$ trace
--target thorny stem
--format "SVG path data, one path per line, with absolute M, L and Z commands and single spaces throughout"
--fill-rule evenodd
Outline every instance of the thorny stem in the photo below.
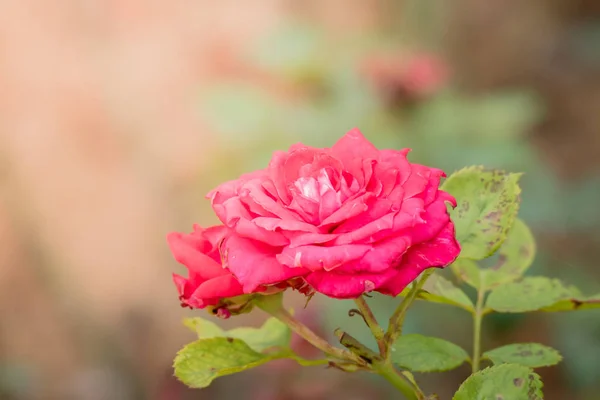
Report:
M 281 308 L 277 310 L 265 310 L 273 316 L 286 324 L 289 328 L 314 346 L 322 351 L 326 354 L 341 360 L 351 361 L 361 366 L 365 366 L 366 362 L 358 356 L 347 350 L 333 346 L 324 339 L 319 336 L 305 325 L 296 319 L 288 312 L 285 309 Z
M 371 309 L 365 300 L 362 296 L 354 300 L 358 307 L 364 320 L 371 331 L 373 335 L 377 342 L 379 350 L 381 355 L 384 355 L 386 347 L 385 340 L 385 332 L 378 323 Z
M 396 388 L 409 400 L 420 400 L 415 389 L 403 376 L 398 373 L 394 367 L 390 364 L 382 363 L 376 370 L 378 374 L 384 378 Z
M 390 354 L 389 350 L 398 336 L 402 335 L 402 329 L 407 310 L 414 300 L 426 281 L 433 272 L 434 272 L 432 267 L 424 272 L 420 280 L 413 284 L 413 288 L 411 290 L 402 301 L 390 318 L 388 328 L 386 335 L 386 344 L 387 342 L 386 351 L 383 357 L 387 360 L 389 360 Z
M 477 300 L 474 313 L 473 340 L 472 370 L 472 374 L 479 370 L 481 355 L 481 328 L 483 316 L 484 316 L 483 303 L 485 296 L 486 291 L 484 287 L 483 287 L 478 290 Z

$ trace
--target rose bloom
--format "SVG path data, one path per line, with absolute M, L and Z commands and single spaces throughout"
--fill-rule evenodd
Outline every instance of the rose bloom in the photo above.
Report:
M 460 251 L 446 203 L 456 206 L 455 198 L 438 188 L 444 171 L 408 162 L 407 157 L 408 150 L 378 150 L 356 129 L 352 129 L 331 148 L 313 148 L 300 144 L 294 145 L 286 152 L 276 152 L 268 167 L 220 185 L 209 194 L 214 211 L 231 233 L 223 235 L 219 246 L 205 244 L 209 229 L 184 240 L 188 248 L 171 245 L 176 258 L 190 269 L 191 276 L 187 281 L 177 278 L 176 282 L 190 305 L 212 303 L 216 297 L 255 292 L 287 282 L 304 282 L 316 291 L 335 298 L 356 298 L 371 290 L 395 297 L 426 268 L 446 266 L 455 260 Z M 199 300 L 205 303 L 192 303 Z

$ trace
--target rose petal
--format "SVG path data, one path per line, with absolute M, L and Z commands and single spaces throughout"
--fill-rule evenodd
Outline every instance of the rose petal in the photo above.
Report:
M 403 236 L 398 236 L 383 240 L 372 245 L 372 249 L 368 252 L 360 259 L 346 263 L 340 267 L 336 269 L 336 273 L 344 273 L 349 274 L 366 272 L 371 273 L 380 273 L 388 269 L 393 269 L 400 263 L 403 256 L 411 244 L 410 238 Z
M 394 217 L 396 213 L 389 213 L 378 219 L 372 220 L 361 227 L 346 233 L 340 234 L 334 242 L 337 245 L 356 243 L 371 243 L 376 240 L 376 235 L 380 235 L 384 231 L 390 231 L 394 226 Z
M 441 201 L 436 201 L 429 205 L 421 216 L 423 223 L 415 225 L 409 233 L 414 244 L 431 240 L 437 236 L 450 220 L 446 204 Z
M 224 238 L 228 232 L 228 230 L 225 226 L 221 225 L 217 225 L 206 228 L 202 228 L 199 224 L 193 224 L 193 231 L 192 235 L 203 237 L 206 241 L 205 245 L 207 246 L 205 253 L 212 256 L 214 255 L 213 259 L 220 262 L 219 246 Z
M 246 206 L 239 197 L 232 197 L 222 201 L 219 193 L 217 193 L 213 199 L 212 207 L 220 221 L 228 227 L 234 227 L 237 222 L 240 218 L 251 219 L 252 216 Z
M 318 228 L 313 225 L 301 221 L 295 220 L 287 220 L 275 218 L 259 217 L 252 220 L 256 225 L 268 230 L 273 231 L 280 230 L 287 231 L 310 232 L 315 233 L 319 232 Z
M 423 192 L 423 198 L 426 205 L 430 204 L 436 199 L 440 181 L 442 177 L 445 177 L 445 173 L 441 170 L 432 168 L 430 168 L 431 172 L 428 184 L 426 186 Z
M 422 195 L 426 188 L 429 182 L 429 179 L 432 171 L 428 168 L 418 164 L 411 164 L 411 173 L 408 179 L 402 186 L 405 192 L 405 198 L 410 198 L 416 196 Z
M 370 179 L 370 173 L 366 178 L 363 161 L 368 160 L 378 160 L 379 156 L 379 151 L 372 143 L 368 141 L 358 129 L 354 128 L 347 133 L 337 142 L 331 147 L 331 155 L 342 162 L 344 169 L 357 179 L 362 188 L 369 182 L 365 179 Z
M 348 172 L 344 170 L 341 175 L 339 193 L 340 191 L 340 200 L 343 204 L 349 199 L 355 196 L 360 190 L 360 185 L 357 179 Z
M 422 221 L 420 216 L 423 212 L 423 200 L 419 198 L 406 199 L 401 205 L 398 213 L 398 206 L 388 199 L 373 199 L 369 202 L 367 211 L 354 217 L 350 218 L 335 229 L 334 233 L 341 233 L 339 237 L 334 241 L 337 244 L 351 243 L 361 241 L 370 243 L 385 238 L 401 229 L 406 229 L 412 227 L 418 222 Z
M 396 296 L 399 294 L 412 282 L 421 274 L 423 270 L 415 268 L 405 268 L 401 271 L 397 271 L 394 276 L 387 281 L 379 287 L 376 291 L 386 295 L 392 296 Z
M 212 258 L 202 252 L 206 247 L 206 240 L 200 237 L 178 233 L 170 233 L 167 237 L 168 243 L 176 261 L 185 266 L 192 272 L 204 280 L 209 279 L 226 274 L 219 263 Z
M 385 149 L 380 151 L 380 158 L 379 162 L 375 167 L 376 175 L 381 177 L 380 179 L 384 185 L 384 193 L 392 189 L 389 186 L 392 182 L 390 178 L 382 178 L 386 175 L 386 171 L 394 171 L 393 175 L 396 176 L 396 180 L 394 181 L 394 185 L 404 185 L 411 173 L 411 165 L 407 158 L 407 154 L 412 150 L 408 148 L 400 150 Z
M 323 149 L 318 149 L 306 146 L 302 146 L 290 151 L 284 164 L 282 170 L 287 187 L 291 188 L 300 177 L 304 177 L 311 176 L 315 168 L 315 162 L 318 156 L 325 154 Z
M 364 196 L 368 200 L 363 207 L 364 211 L 360 213 L 355 212 L 354 215 L 350 214 L 334 231 L 336 233 L 351 233 L 362 227 L 383 217 L 391 212 L 393 203 L 386 199 L 378 199 L 371 196 Z
M 288 153 L 280 151 L 275 151 L 268 167 L 269 175 L 278 194 L 277 198 L 279 198 L 285 205 L 289 205 L 291 198 L 288 185 L 285 179 L 284 166 L 286 161 L 288 157 Z
M 190 297 L 192 299 L 204 299 L 205 301 L 208 299 L 218 299 L 238 296 L 244 294 L 242 287 L 232 274 L 228 274 L 204 282 L 198 286 L 198 287 Z
M 299 193 L 296 188 L 289 190 L 292 195 L 292 199 L 288 207 L 291 210 L 295 212 L 300 216 L 302 220 L 310 224 L 318 224 L 319 220 L 318 212 L 319 210 L 319 203 L 311 199 L 306 197 Z
M 371 291 L 376 290 L 394 275 L 394 271 L 389 270 L 380 274 L 364 274 L 358 273 L 350 275 L 343 274 L 339 274 L 335 271 L 328 272 L 322 271 L 313 272 L 305 277 L 306 281 L 317 291 L 329 297 L 341 299 L 357 298 L 363 294 Z
M 297 218 L 295 214 L 291 212 L 285 207 L 272 198 L 271 196 L 267 195 L 262 185 L 260 180 L 253 180 L 246 183 L 240 191 L 240 195 L 244 202 L 253 202 L 260 206 L 271 214 L 283 219 L 293 220 Z M 269 215 L 261 215 L 265 217 Z
M 341 205 L 340 194 L 332 190 L 327 190 L 321 194 L 318 212 L 318 220 L 319 222 L 324 220 L 331 215 L 337 210 L 339 209 Z
M 390 280 L 378 289 L 381 293 L 393 296 L 397 295 L 424 270 L 431 267 L 443 267 L 452 263 L 458 256 L 460 252 L 460 246 L 455 238 L 454 225 L 450 221 L 439 234 L 432 240 L 409 248 L 402 259 L 400 265 L 396 268 L 397 274 Z
M 288 244 L 289 240 L 282 233 L 266 229 L 257 225 L 255 220 L 249 221 L 245 219 L 239 219 L 235 225 L 234 228 L 235 233 L 241 236 L 263 242 L 273 246 L 283 246 Z
M 346 262 L 362 258 L 365 253 L 371 249 L 371 245 L 351 244 L 335 246 L 330 247 L 326 246 L 313 246 L 309 245 L 292 248 L 288 247 L 284 248 L 281 253 L 277 255 L 277 260 L 282 264 L 292 268 L 306 268 L 315 271 L 322 269 L 327 270 L 331 270 L 341 265 Z
M 399 236 L 401 235 L 412 240 L 409 233 L 411 228 L 412 228 L 423 221 L 419 214 L 413 215 L 403 212 L 396 212 L 394 215 L 392 228 L 372 233 L 369 237 L 369 243 L 375 243 L 393 237 Z
M 223 245 L 226 263 L 227 268 L 234 274 L 243 287 L 245 292 L 249 293 L 254 291 L 258 286 L 275 284 L 305 274 L 309 271 L 303 268 L 289 268 L 279 263 L 274 256 L 278 249 L 257 241 L 237 236 L 230 236 L 225 241 Z
M 180 275 L 173 273 L 172 276 L 173 281 L 180 296 L 188 297 L 191 293 L 192 292 L 186 294 L 186 290 L 187 279 Z
M 237 179 L 228 181 L 221 184 L 207 194 L 206 198 L 210 199 L 213 203 L 218 196 L 218 202 L 221 203 L 230 198 L 237 196 L 239 192 L 239 188 L 246 182 L 255 179 L 263 180 L 268 179 L 268 172 L 264 170 L 258 170 L 253 172 L 244 174 Z
M 365 193 L 355 198 L 348 200 L 336 211 L 320 223 L 320 227 L 325 227 L 343 222 L 364 212 L 368 210 L 367 202 L 374 196 L 370 193 Z
M 286 235 L 290 241 L 288 247 L 293 248 L 300 246 L 311 244 L 321 244 L 329 242 L 333 240 L 339 236 L 336 234 L 311 233 L 299 232 L 285 232 Z

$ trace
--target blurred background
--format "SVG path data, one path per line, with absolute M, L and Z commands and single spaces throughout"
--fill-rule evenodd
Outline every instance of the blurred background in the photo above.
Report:
M 303 369 L 284 362 L 218 380 L 207 390 L 188 391 L 172 377 L 171 363 L 176 351 L 194 337 L 180 322 L 184 316 L 205 314 L 181 310 L 170 274 L 185 270 L 172 260 L 164 236 L 170 231 L 190 231 L 193 223 L 208 225 L 216 221 L 204 196 L 216 184 L 267 164 L 272 152 L 299 141 L 311 146 L 329 146 L 355 126 L 380 148 L 412 147 L 411 160 L 452 171 L 472 163 L 524 172 L 521 217 L 533 227 L 540 249 L 533 271 L 560 278 L 590 294 L 600 292 L 600 68 L 600 2 L 593 0 L 440 0 L 212 1 L 71 0 L 61 1 L 0 1 L 0 364 L 0 400 L 135 400 L 242 399 L 273 400 L 394 398 L 384 381 L 361 374 L 349 375 L 318 367 Z M 484 349 L 515 341 L 537 341 L 557 347 L 566 358 L 558 367 L 541 369 L 547 399 L 597 400 L 600 387 L 600 312 L 582 311 L 577 313 L 487 317 Z M 409 315 L 407 330 L 446 337 L 470 349 L 471 323 L 468 315 L 447 307 L 418 304 Z M 346 316 L 351 303 L 316 298 L 306 310 L 296 307 L 301 318 L 325 335 L 338 325 L 368 341 L 361 319 Z M 419 376 L 424 386 L 447 400 L 469 372 L 465 366 L 451 373 Z M 259 324 L 265 318 L 260 312 L 226 321 L 224 325 Z M 391 300 L 377 297 L 371 301 L 381 319 L 391 312 Z M 298 350 L 309 355 L 311 350 L 297 341 Z

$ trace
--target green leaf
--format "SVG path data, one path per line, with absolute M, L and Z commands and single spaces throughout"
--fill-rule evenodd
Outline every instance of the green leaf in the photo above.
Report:
M 477 263 L 468 259 L 459 259 L 450 267 L 456 276 L 470 285 L 478 289 L 484 288 L 490 289 L 505 283 L 511 282 L 521 277 L 530 266 L 534 260 L 536 247 L 532 233 L 524 222 L 517 218 L 508 234 L 507 238 L 498 251 L 498 260 L 494 266 L 486 268 L 477 265 Z
M 450 266 L 451 269 L 457 278 L 471 286 L 478 289 L 481 287 L 482 277 L 483 273 L 483 269 L 474 261 L 469 259 L 459 258 Z
M 452 282 L 440 275 L 434 274 L 427 280 L 422 290 L 417 295 L 418 298 L 432 302 L 443 303 L 460 307 L 470 311 L 474 310 L 474 305 L 467 295 L 460 289 L 455 286 Z
M 254 304 L 261 309 L 266 312 L 272 315 L 278 312 L 283 309 L 283 291 L 275 294 L 269 295 L 260 295 L 254 298 Z
M 549 312 L 568 311 L 580 310 L 595 309 L 600 308 L 600 293 L 593 296 L 586 297 L 575 294 L 574 296 L 570 296 L 560 300 L 549 306 L 541 309 L 543 311 Z
M 523 275 L 526 270 L 530 267 L 534 259 L 536 250 L 535 241 L 533 236 L 527 225 L 521 220 L 517 218 L 508 234 L 508 237 L 499 250 L 499 259 L 495 266 L 486 269 L 486 288 L 513 281 Z
M 483 356 L 491 360 L 494 364 L 513 363 L 533 368 L 556 365 L 562 360 L 560 353 L 552 348 L 535 343 L 526 343 L 522 344 L 511 344 L 494 349 L 484 353 Z
M 240 372 L 263 364 L 271 360 L 284 357 L 283 354 L 266 355 L 256 352 L 241 340 L 231 338 L 216 337 L 207 339 L 202 339 L 187 345 L 178 352 L 174 362 L 175 374 L 180 381 L 192 388 L 203 388 L 208 386 L 215 378 Z
M 459 366 L 469 359 L 468 354 L 460 347 L 450 342 L 438 338 L 425 336 L 418 334 L 407 334 L 399 337 L 391 348 L 392 354 L 392 361 L 401 367 L 416 372 L 422 372 L 445 371 L 453 369 Z
M 497 170 L 485 170 L 481 167 L 469 167 L 454 173 L 443 184 L 442 189 L 450 193 L 457 199 L 458 205 L 455 209 L 450 210 L 451 216 L 455 224 L 457 240 L 460 242 L 462 249 L 460 257 L 478 260 L 488 257 L 496 251 L 504 241 L 516 217 L 519 206 L 519 195 L 521 190 L 518 184 L 521 174 L 510 174 Z
M 493 290 L 490 294 L 485 305 L 495 311 L 514 313 L 534 311 L 551 306 L 563 300 L 571 297 L 572 292 L 567 288 L 558 280 L 544 277 L 528 277 L 517 282 L 513 282 L 502 285 Z
M 531 369 L 527 367 L 515 364 L 504 364 L 487 368 L 472 375 L 468 378 L 463 383 L 455 394 L 452 400 L 543 400 L 542 386 L 543 385 L 539 376 Z
M 285 324 L 273 317 L 269 318 L 260 328 L 246 327 L 235 328 L 226 332 L 212 322 L 198 317 L 184 319 L 184 324 L 198 334 L 198 339 L 206 339 L 216 337 L 227 337 L 239 339 L 245 342 L 249 347 L 258 352 L 261 352 L 272 347 L 278 347 L 283 348 L 288 347 L 291 339 L 291 331 Z
M 184 318 L 183 322 L 185 326 L 197 334 L 198 339 L 202 339 L 216 337 L 223 337 L 227 336 L 224 330 L 222 330 L 219 326 L 212 322 L 202 318 L 196 317 L 194 318 Z
M 233 329 L 227 332 L 228 336 L 240 339 L 247 343 L 251 348 L 259 352 L 275 346 L 283 348 L 289 346 L 291 338 L 291 332 L 288 326 L 275 318 L 269 318 L 262 326 L 261 328 L 242 327 Z

